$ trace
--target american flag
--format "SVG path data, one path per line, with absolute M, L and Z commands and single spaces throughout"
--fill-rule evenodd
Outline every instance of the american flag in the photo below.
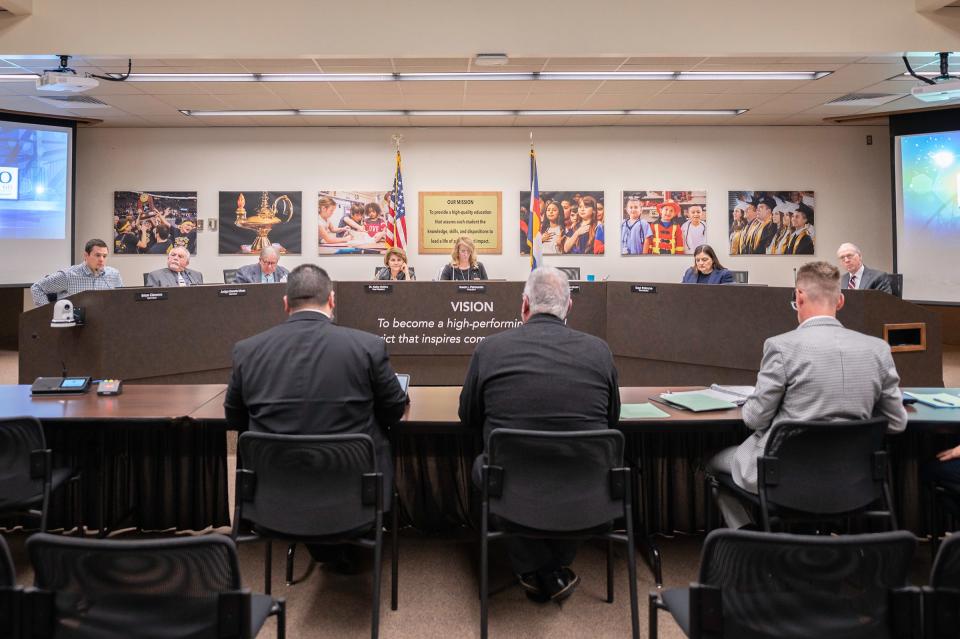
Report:
M 386 243 L 389 248 L 395 246 L 404 250 L 407 242 L 406 235 L 406 221 L 401 168 L 401 155 L 398 148 L 396 159 L 396 170 L 391 200 L 388 212 Z
M 540 215 L 540 202 L 535 152 L 531 144 L 530 157 L 531 176 L 530 189 L 530 198 L 526 228 L 527 232 L 526 243 L 530 253 L 530 265 L 532 271 L 542 264 L 542 239 L 540 231 L 541 220 Z

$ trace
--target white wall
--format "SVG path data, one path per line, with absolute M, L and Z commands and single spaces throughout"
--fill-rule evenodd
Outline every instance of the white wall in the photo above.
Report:
M 834 261 L 836 248 L 843 240 L 859 243 L 869 266 L 889 270 L 892 265 L 892 226 L 888 140 L 886 127 L 833 127 L 637 127 L 549 128 L 534 130 L 541 189 L 605 190 L 607 254 L 603 256 L 561 256 L 546 260 L 553 266 L 581 266 L 581 273 L 618 280 L 678 281 L 693 259 L 688 256 L 619 256 L 620 192 L 625 189 L 706 189 L 708 197 L 708 238 L 727 268 L 750 271 L 750 283 L 790 286 L 794 270 L 809 257 L 727 257 L 726 198 L 728 189 L 816 190 L 816 257 Z M 320 263 L 336 279 L 367 279 L 381 260 L 375 256 L 316 256 L 316 200 L 318 190 L 389 190 L 395 167 L 390 128 L 262 128 L 198 129 L 79 129 L 76 201 L 78 254 L 90 236 L 111 240 L 114 190 L 198 190 L 200 218 L 217 218 L 218 190 L 256 189 L 303 191 L 303 256 L 281 258 L 287 267 L 307 261 Z M 403 153 L 411 263 L 425 280 L 444 263 L 444 256 L 417 255 L 418 191 L 503 190 L 503 256 L 482 256 L 491 278 L 524 279 L 529 270 L 527 258 L 519 256 L 518 193 L 529 185 L 527 129 L 473 128 L 403 129 Z M 240 256 L 218 257 L 217 232 L 206 231 L 198 235 L 198 253 L 190 264 L 213 282 L 221 281 L 221 271 L 256 260 Z M 111 256 L 109 263 L 120 269 L 128 286 L 141 281 L 142 273 L 166 265 L 163 256 Z M 873 135 L 873 146 L 865 146 L 865 135 Z

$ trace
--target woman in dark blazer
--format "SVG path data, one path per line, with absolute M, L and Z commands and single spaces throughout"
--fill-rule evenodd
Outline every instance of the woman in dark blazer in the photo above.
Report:
M 681 283 L 720 284 L 734 283 L 734 277 L 732 272 L 722 267 L 714 251 L 711 246 L 704 244 L 697 247 L 694 252 L 694 266 L 686 270 Z

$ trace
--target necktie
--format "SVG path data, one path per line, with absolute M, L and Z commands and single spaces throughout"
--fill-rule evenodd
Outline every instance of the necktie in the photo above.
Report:
M 855 289 L 857 288 L 856 283 L 856 275 L 851 275 L 848 285 L 848 289 Z
M 178 286 L 181 287 L 187 286 L 187 284 L 183 276 L 183 275 L 182 271 L 178 273 L 177 282 Z

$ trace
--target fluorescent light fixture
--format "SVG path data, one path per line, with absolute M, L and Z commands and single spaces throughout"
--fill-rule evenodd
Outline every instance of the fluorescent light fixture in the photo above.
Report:
M 478 53 L 473 60 L 474 65 L 479 66 L 494 67 L 503 66 L 507 64 L 509 60 L 507 54 L 501 53 Z
M 755 71 L 757 72 L 747 71 L 743 72 L 737 71 L 722 72 L 704 71 L 687 71 L 678 73 L 675 79 L 682 80 L 720 81 L 787 80 L 801 81 L 806 80 L 816 80 L 831 74 L 832 72 L 825 71 L 781 72 Z
M 537 74 L 532 72 L 431 72 L 429 73 L 397 73 L 397 80 L 402 81 L 463 81 L 467 80 L 474 81 L 531 81 L 537 79 Z
M 665 116 L 735 116 L 744 113 L 748 109 L 702 110 L 679 109 L 639 110 L 479 110 L 360 110 L 336 109 L 291 109 L 287 110 L 179 110 L 182 114 L 194 117 L 246 116 L 353 116 L 362 117 L 366 116 L 457 117 L 471 117 L 562 116 L 642 116 L 646 115 Z
M 40 77 L 39 74 L 0 74 L 0 81 L 6 82 L 23 81 L 27 81 L 34 82 Z
M 131 82 L 323 82 L 454 81 L 655 81 L 688 80 L 739 81 L 786 80 L 802 81 L 819 79 L 833 73 L 825 71 L 779 72 L 741 72 L 737 71 L 721 72 L 698 72 L 694 71 L 674 72 L 667 71 L 645 72 L 438 72 L 416 73 L 353 73 L 349 74 L 333 73 L 157 73 L 131 74 L 127 80 Z M 121 74 L 111 74 L 119 78 Z

